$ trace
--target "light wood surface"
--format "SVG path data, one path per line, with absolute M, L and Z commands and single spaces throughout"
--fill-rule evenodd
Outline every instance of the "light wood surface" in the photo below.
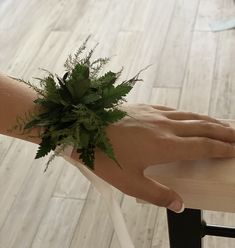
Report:
M 152 63 L 152 66 L 141 75 L 145 82 L 136 85 L 127 98 L 130 103 L 140 103 L 160 104 L 184 110 L 208 114 L 214 117 L 226 119 L 235 119 L 234 100 L 235 90 L 234 86 L 235 74 L 234 66 L 235 50 L 234 30 L 218 33 L 207 32 L 210 22 L 235 15 L 234 0 L 97 0 L 0 0 L 0 72 L 33 81 L 33 77 L 39 77 L 45 74 L 37 68 L 46 68 L 59 75 L 63 73 L 63 64 L 68 55 L 76 50 L 88 35 L 91 34 L 90 47 L 99 42 L 95 56 L 114 56 L 107 69 L 118 70 L 124 65 L 123 79 L 135 75 L 138 70 Z M 57 158 L 47 172 L 43 173 L 47 159 L 34 160 L 37 145 L 0 135 L 0 208 L 0 248 L 37 248 L 41 247 L 60 248 L 120 248 L 106 208 L 100 196 L 79 171 L 61 158 Z M 165 209 L 148 204 L 136 203 L 134 198 L 124 195 L 117 190 L 116 196 L 121 205 L 130 234 L 137 248 L 169 248 Z M 204 217 L 209 223 L 229 225 L 235 225 L 235 217 L 233 213 L 205 211 Z M 231 239 L 207 237 L 204 240 L 205 248 L 219 247 L 228 248 L 235 247 L 235 241 Z M 225 168 L 219 168 L 224 172 Z

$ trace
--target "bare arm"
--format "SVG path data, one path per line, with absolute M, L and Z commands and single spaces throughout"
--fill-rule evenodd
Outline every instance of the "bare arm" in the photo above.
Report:
M 28 141 L 38 144 L 42 141 L 39 137 L 31 138 L 28 136 L 37 136 L 40 130 L 36 128 L 31 131 L 31 133 L 23 135 L 21 133 L 19 130 L 15 130 L 9 131 L 16 123 L 16 117 L 19 116 L 24 117 L 24 114 L 29 111 L 35 112 L 36 111 L 40 111 L 33 101 L 37 98 L 37 93 L 32 89 L 20 82 L 12 79 L 6 76 L 7 75 L 0 74 L 0 134 L 22 139 Z
M 127 116 L 122 120 L 107 127 L 107 135 L 109 136 L 118 160 L 122 166 L 122 170 L 106 155 L 98 149 L 96 151 L 96 156 L 94 173 L 125 193 L 152 203 L 159 206 L 164 206 L 176 212 L 182 211 L 183 207 L 183 199 L 174 191 L 144 176 L 144 169 L 151 165 L 155 165 L 159 163 L 167 163 L 182 160 L 192 160 L 210 158 L 228 158 L 235 157 L 235 130 L 226 124 L 208 116 L 187 112 L 183 112 L 163 106 L 159 106 L 142 104 L 136 104 L 123 107 L 134 119 Z M 32 111 L 40 111 L 33 102 L 37 97 L 36 91 L 23 84 L 0 74 L 0 133 L 6 135 L 26 140 L 38 144 L 41 142 L 41 138 L 29 138 L 27 135 L 23 136 L 17 131 L 8 132 L 9 128 L 15 125 L 17 116 L 24 116 L 25 112 Z M 72 154 L 72 158 L 80 162 L 78 153 L 74 150 Z M 29 135 L 37 136 L 40 130 L 35 128 Z

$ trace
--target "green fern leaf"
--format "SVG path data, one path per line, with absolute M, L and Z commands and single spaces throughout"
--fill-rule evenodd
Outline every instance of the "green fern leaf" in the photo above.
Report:
M 39 145 L 39 147 L 37 152 L 35 158 L 36 159 L 46 156 L 50 151 L 55 149 L 55 147 L 52 143 L 50 137 L 45 137 L 41 139 L 43 140 L 42 141 Z
M 112 109 L 114 110 L 109 110 L 104 112 L 104 113 L 101 114 L 101 117 L 107 124 L 116 122 L 124 117 L 125 117 L 126 113 L 126 112 L 116 109 Z
M 132 88 L 131 86 L 123 84 L 124 85 L 118 85 L 117 87 L 111 86 L 113 87 L 106 88 L 104 89 L 103 94 L 102 101 L 100 101 L 100 102 L 104 108 L 111 108 L 121 100 L 123 100 L 123 97 L 127 95 L 130 91 Z

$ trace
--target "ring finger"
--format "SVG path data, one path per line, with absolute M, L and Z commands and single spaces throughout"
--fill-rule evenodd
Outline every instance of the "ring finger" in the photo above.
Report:
M 204 120 L 210 122 L 219 124 L 225 126 L 230 126 L 229 124 L 214 118 L 206 115 L 196 114 L 198 113 L 186 112 L 173 111 L 169 111 L 163 114 L 168 118 L 172 120 Z

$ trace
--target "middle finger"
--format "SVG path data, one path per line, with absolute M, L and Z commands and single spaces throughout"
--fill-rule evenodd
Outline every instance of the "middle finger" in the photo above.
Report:
M 173 121 L 172 119 L 171 123 L 172 123 L 171 129 L 172 128 L 175 135 L 182 137 L 205 137 L 219 140 L 229 142 L 235 142 L 235 129 L 230 127 L 223 126 L 219 124 L 207 122 L 207 121 L 198 120 L 184 121 Z

